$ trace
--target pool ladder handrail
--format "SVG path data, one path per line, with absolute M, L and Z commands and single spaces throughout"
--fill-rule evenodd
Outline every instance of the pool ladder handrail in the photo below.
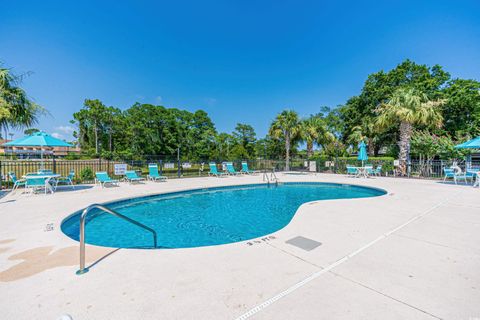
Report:
M 156 249 L 157 245 L 157 235 L 156 231 L 149 227 L 139 222 L 117 212 L 102 205 L 98 204 L 93 204 L 84 209 L 80 217 L 79 241 L 80 243 L 80 269 L 75 274 L 79 275 L 83 274 L 89 271 L 89 269 L 85 267 L 85 223 L 86 217 L 91 210 L 95 208 L 99 209 L 107 213 L 122 219 L 137 226 L 149 231 L 153 234 L 154 246 Z
M 269 185 L 271 180 L 272 181 L 274 181 L 277 186 L 278 184 L 278 180 L 279 180 L 275 173 L 275 168 L 272 168 L 272 170 L 270 174 L 270 178 L 269 176 L 266 169 L 263 173 L 263 178 L 262 176 L 263 181 L 266 181 Z

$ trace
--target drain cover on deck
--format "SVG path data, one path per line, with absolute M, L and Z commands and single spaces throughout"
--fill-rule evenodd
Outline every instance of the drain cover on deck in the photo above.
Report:
M 286 243 L 300 248 L 307 251 L 310 251 L 316 248 L 322 244 L 321 242 L 318 242 L 314 240 L 300 236 L 296 237 L 286 241 Z

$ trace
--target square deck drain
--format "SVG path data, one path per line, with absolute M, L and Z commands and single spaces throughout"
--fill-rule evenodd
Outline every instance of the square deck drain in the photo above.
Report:
M 287 240 L 286 243 L 300 248 L 307 251 L 310 251 L 316 248 L 322 244 L 321 242 L 318 242 L 314 240 L 300 236 L 297 236 L 297 237 Z

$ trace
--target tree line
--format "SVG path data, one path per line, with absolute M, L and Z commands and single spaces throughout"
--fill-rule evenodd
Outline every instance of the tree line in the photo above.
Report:
M 436 155 L 461 156 L 453 147 L 455 143 L 480 135 L 480 82 L 472 79 L 454 78 L 439 65 L 429 66 L 406 60 L 391 70 L 373 73 L 368 76 L 359 94 L 348 99 L 344 104 L 333 107 L 320 107 L 316 113 L 302 119 L 293 109 L 281 111 L 271 123 L 268 135 L 258 138 L 253 127 L 244 123 L 238 123 L 232 133 L 218 132 L 208 114 L 202 110 L 191 112 L 175 108 L 137 103 L 124 110 L 111 106 L 107 106 L 97 99 L 86 99 L 82 108 L 73 114 L 72 122 L 78 127 L 74 134 L 78 144 L 87 155 L 109 158 L 122 157 L 142 157 L 153 155 L 173 156 L 179 151 L 183 158 L 193 160 L 227 160 L 265 157 L 275 159 L 285 158 L 288 162 L 291 157 L 300 155 L 306 158 L 344 156 L 354 151 L 361 140 L 367 143 L 369 155 L 388 155 L 401 159 L 402 169 L 410 156 L 431 158 Z M 0 72 L 0 127 L 30 127 L 44 110 L 29 100 L 23 90 L 18 87 L 19 79 L 11 75 L 4 67 Z M 305 146 L 305 150 L 299 150 L 299 146 Z

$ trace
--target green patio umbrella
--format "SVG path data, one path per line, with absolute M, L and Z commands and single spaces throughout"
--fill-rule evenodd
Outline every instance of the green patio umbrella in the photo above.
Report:
M 362 141 L 359 145 L 358 157 L 356 158 L 361 161 L 362 161 L 362 167 L 364 163 L 364 161 L 368 160 L 368 155 L 366 149 L 366 144 Z
M 72 147 L 72 145 L 60 139 L 54 137 L 44 132 L 36 132 L 34 134 L 5 143 L 3 146 L 31 147 L 40 147 L 41 157 L 42 161 L 41 165 L 43 169 L 43 147 Z

